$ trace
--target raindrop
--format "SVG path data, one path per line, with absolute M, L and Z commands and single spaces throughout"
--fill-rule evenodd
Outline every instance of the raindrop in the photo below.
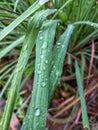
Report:
M 60 26 L 60 23 L 56 24 L 59 26 Z
M 43 70 L 46 70 L 45 66 L 44 65 Z
M 41 33 L 43 31 L 41 30 L 38 32 Z
M 59 46 L 56 47 L 59 48 Z
M 38 74 L 41 74 L 41 71 L 38 71 Z
M 36 64 L 39 66 L 40 66 L 40 64 Z
M 45 87 L 46 83 L 44 82 L 42 82 L 42 87 Z
M 56 74 L 57 77 L 59 75 L 59 71 L 57 71 Z
M 25 122 L 23 122 L 23 125 L 25 125 Z
M 40 0 L 39 3 L 41 5 L 46 1 L 44 0 Z
M 54 69 L 56 66 L 53 66 Z
M 42 47 L 44 50 L 47 46 L 47 42 L 45 42 Z
M 92 24 L 91 22 L 91 26 L 94 26 L 93 22 Z
M 62 48 L 64 48 L 64 45 L 62 45 Z
M 16 69 L 16 73 L 21 71 L 23 67 L 21 65 L 21 67 Z
M 44 39 L 43 38 L 43 36 L 40 36 L 40 40 Z
M 42 59 L 45 57 L 42 55 L 39 57 Z
M 30 116 L 28 116 L 28 119 L 30 119 Z
M 67 33 L 67 36 L 69 36 L 69 33 Z
M 40 109 L 36 108 L 35 111 L 35 116 L 39 116 L 40 114 Z
M 28 46 L 27 47 L 27 43 L 24 47 L 24 50 L 26 50 Z
M 61 45 L 60 41 L 59 43 L 58 41 L 57 45 Z
M 46 60 L 45 63 L 48 64 L 48 60 Z

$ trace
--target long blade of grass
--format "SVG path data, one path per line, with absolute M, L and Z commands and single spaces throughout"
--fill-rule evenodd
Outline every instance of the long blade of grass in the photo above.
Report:
M 75 67 L 76 75 L 76 79 L 78 87 L 78 89 L 80 96 L 81 103 L 82 113 L 83 127 L 89 130 L 90 130 L 90 128 L 89 124 L 87 111 L 86 106 L 85 98 L 83 88 L 83 81 L 82 77 L 80 73 L 80 70 L 77 60 L 75 60 Z
M 65 31 L 60 37 L 57 42 L 55 47 L 53 51 L 52 66 L 50 67 L 52 67 L 51 71 L 50 80 L 50 89 L 49 94 L 50 92 L 49 96 L 49 100 L 51 100 L 51 96 L 52 97 L 54 92 L 56 88 L 56 86 L 58 82 L 62 72 L 62 69 L 66 53 L 70 39 L 71 36 L 73 31 L 74 27 L 73 25 L 68 25 L 67 29 Z
M 7 104 L 6 104 L 2 120 L 1 119 L 0 130 L 8 130 L 9 125 L 12 113 L 14 107 L 15 99 L 16 99 L 20 84 L 22 75 L 26 65 L 29 57 L 32 51 L 33 46 L 34 47 L 38 32 L 39 29 L 43 22 L 49 14 L 56 12 L 54 11 L 56 10 L 51 10 L 47 9 L 49 10 L 43 10 L 39 12 L 34 15 L 33 20 L 32 18 L 28 26 L 26 35 L 23 46 L 22 47 L 21 53 L 17 64 L 16 67 L 15 72 L 14 70 L 14 75 L 11 86 L 8 98 Z
M 31 99 L 30 105 L 27 112 L 26 116 L 23 123 L 22 130 L 28 130 L 26 129 L 35 130 L 41 129 L 39 130 L 45 130 L 46 124 L 46 116 L 48 104 L 48 98 L 49 80 L 49 70 L 51 62 L 51 57 L 52 47 L 55 35 L 56 28 L 57 22 L 51 21 L 48 25 L 46 22 L 46 27 L 44 23 L 43 29 L 39 32 L 39 34 L 36 43 L 36 56 L 35 73 L 34 82 L 32 98 Z
M 74 23 L 74 25 L 83 24 L 81 25 L 86 24 L 93 27 L 98 29 L 98 23 L 96 23 L 89 21 L 78 21 Z
M 13 75 L 13 72 L 8 79 L 2 90 L 0 94 L 0 100 L 7 89 L 12 79 Z
M 41 7 L 41 6 L 47 2 L 49 0 L 44 0 L 42 3 L 38 0 L 34 3 L 34 4 L 29 7 L 25 12 L 16 19 L 8 26 L 3 29 L 0 33 L 0 40 L 1 40 L 7 35 L 15 28 L 28 17 Z

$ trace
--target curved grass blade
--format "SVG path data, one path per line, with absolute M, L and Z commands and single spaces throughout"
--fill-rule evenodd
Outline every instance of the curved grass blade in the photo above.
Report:
M 24 120 L 23 125 L 21 130 L 28 130 L 26 129 L 33 130 L 45 130 L 46 124 L 46 116 L 48 104 L 48 98 L 49 80 L 49 70 L 51 62 L 50 62 L 51 57 L 52 47 L 55 35 L 56 27 L 57 24 L 55 22 L 51 21 L 50 26 L 48 23 L 48 26 L 44 26 L 43 27 L 41 31 L 39 31 L 39 34 L 36 43 L 36 56 L 35 73 L 34 82 L 32 98 L 31 99 L 30 105 L 27 112 L 26 116 Z M 47 23 L 45 24 L 47 25 Z
M 3 29 L 0 33 L 0 40 L 1 40 L 6 36 L 16 27 L 28 17 L 37 10 L 44 4 L 49 0 L 45 0 L 41 3 L 40 4 L 39 0 L 37 0 L 34 4 L 29 7 L 24 13 L 17 18 L 8 26 Z
M 78 89 L 80 96 L 81 104 L 82 112 L 83 126 L 85 128 L 89 130 L 90 130 L 89 121 L 88 120 L 88 116 L 87 112 L 85 99 L 84 95 L 83 86 L 83 81 L 82 77 L 80 73 L 80 70 L 77 60 L 75 60 L 75 67 L 76 75 L 76 79 L 78 87 Z
M 28 26 L 27 32 L 26 35 L 23 46 L 22 47 L 21 53 L 17 64 L 16 67 L 15 72 L 14 70 L 14 75 L 11 86 L 10 91 L 8 98 L 8 99 L 4 112 L 3 117 L 1 121 L 0 128 L 0 130 L 8 130 L 9 125 L 12 113 L 14 107 L 15 99 L 16 99 L 20 84 L 22 75 L 26 65 L 29 57 L 32 51 L 33 46 L 34 48 L 35 43 L 38 33 L 38 31 L 43 22 L 49 14 L 51 14 L 55 12 L 55 10 L 51 10 L 47 9 L 49 10 L 43 10 L 35 14 L 34 16 L 30 22 Z
M 56 86 L 58 82 L 61 75 L 64 61 L 66 53 L 70 39 L 73 31 L 74 27 L 73 25 L 68 25 L 67 29 L 65 31 L 60 37 L 57 42 L 55 47 L 53 51 L 52 65 L 51 68 L 52 66 L 50 77 L 50 89 L 49 94 L 50 92 L 49 96 L 49 100 L 51 100 L 51 96 L 52 97 L 54 92 L 56 88 Z
M 93 27 L 98 29 L 98 23 L 96 23 L 89 21 L 78 21 L 73 24 L 75 25 L 82 24 L 86 24 Z

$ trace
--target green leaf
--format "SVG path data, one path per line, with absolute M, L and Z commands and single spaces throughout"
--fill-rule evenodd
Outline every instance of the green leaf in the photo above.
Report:
M 81 103 L 82 113 L 83 127 L 88 129 L 89 130 L 90 130 L 89 121 L 88 120 L 88 116 L 87 112 L 85 99 L 83 87 L 83 80 L 81 75 L 79 66 L 77 60 L 75 60 L 75 67 L 76 75 L 76 79 L 78 87 L 78 89 L 80 96 Z
M 73 25 L 68 25 L 67 29 L 65 31 L 59 38 L 53 51 L 53 56 L 51 66 L 50 82 L 50 87 L 49 94 L 50 92 L 49 96 L 49 100 L 51 100 L 51 96 L 52 97 L 54 92 L 56 88 L 56 86 L 62 73 L 62 70 L 65 57 L 67 50 L 70 40 L 74 27 Z
M 23 123 L 22 130 L 41 130 L 45 130 L 46 124 L 46 116 L 48 105 L 48 98 L 49 80 L 49 73 L 50 73 L 49 69 L 51 62 L 50 60 L 51 58 L 52 47 L 55 35 L 56 28 L 57 22 L 51 21 L 48 25 L 46 21 L 46 27 L 44 22 L 44 26 L 42 26 L 42 28 L 39 32 L 36 43 L 36 57 L 35 72 L 34 81 L 33 92 L 29 108 L 28 109 L 26 116 Z

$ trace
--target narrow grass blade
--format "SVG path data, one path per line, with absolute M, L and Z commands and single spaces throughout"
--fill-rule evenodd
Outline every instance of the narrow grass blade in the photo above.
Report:
M 0 52 L 0 58 L 4 57 L 7 53 L 11 51 L 13 48 L 17 46 L 24 41 L 24 36 L 22 36 L 22 37 L 12 43 L 10 43 L 12 44 L 6 47 L 6 48 L 1 51 Z
M 16 64 L 17 60 L 14 61 L 10 63 L 8 62 L 0 71 L 0 79 L 2 75 L 3 74 L 10 68 L 15 64 Z
M 55 35 L 56 27 L 57 24 L 52 21 L 47 27 L 47 22 L 45 27 L 45 23 L 42 29 L 39 33 L 36 43 L 36 56 L 35 73 L 34 82 L 32 98 L 31 99 L 30 105 L 27 112 L 26 116 L 23 123 L 22 130 L 41 130 L 45 130 L 46 124 L 46 116 L 48 104 L 48 98 L 49 80 L 49 75 L 50 71 L 49 70 L 51 62 L 50 61 L 51 57 L 52 47 Z
M 89 121 L 88 120 L 88 116 L 87 112 L 85 99 L 84 95 L 83 86 L 83 81 L 82 77 L 80 73 L 80 70 L 77 60 L 75 60 L 75 67 L 76 75 L 76 79 L 78 87 L 78 89 L 80 96 L 81 101 L 82 115 L 83 123 L 83 127 L 89 130 L 90 130 Z
M 86 24 L 93 27 L 98 29 L 98 23 L 96 23 L 89 21 L 78 21 L 74 23 L 74 25 L 83 24 L 81 25 Z
M 55 47 L 53 51 L 53 55 L 51 68 L 53 69 L 51 69 L 50 82 L 49 99 L 50 100 L 53 95 L 54 92 L 56 88 L 56 86 L 58 82 L 61 75 L 64 61 L 66 53 L 68 46 L 71 36 L 72 32 L 73 32 L 74 26 L 72 25 L 68 25 L 67 29 L 65 31 L 60 37 L 57 42 Z
M 15 28 L 28 17 L 37 10 L 44 4 L 49 0 L 44 0 L 41 4 L 39 0 L 37 0 L 34 4 L 29 7 L 25 12 L 16 19 L 8 26 L 3 29 L 0 33 L 0 40 L 1 40 L 7 35 Z
M 12 73 L 4 86 L 0 94 L 0 99 L 1 99 L 8 87 L 11 82 L 13 75 L 13 73 Z

